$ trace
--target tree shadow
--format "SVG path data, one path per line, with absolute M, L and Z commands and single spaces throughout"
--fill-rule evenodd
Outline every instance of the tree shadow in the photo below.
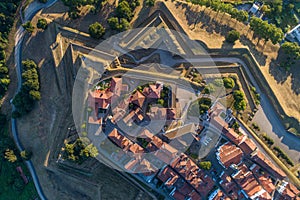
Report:
M 299 69 L 300 64 L 300 60 L 295 61 L 295 62 L 289 69 L 282 66 L 286 61 L 287 58 L 282 49 L 280 47 L 277 58 L 272 60 L 270 64 L 269 71 L 269 72 L 277 82 L 278 83 L 284 83 L 288 78 L 289 76 L 291 79 L 291 88 L 296 95 L 299 95 L 300 93 L 300 67 Z
M 266 65 L 266 60 L 267 56 L 262 52 L 261 52 L 256 49 L 256 45 L 253 44 L 252 41 L 249 40 L 245 35 L 241 35 L 240 40 L 242 44 L 248 47 L 256 59 L 259 64 L 259 65 L 264 66 Z M 257 45 L 260 45 L 260 43 L 259 41 Z M 263 46 L 262 47 L 263 49 Z
M 225 40 L 224 40 L 221 48 L 224 49 L 233 49 L 233 47 L 235 43 L 230 43 Z

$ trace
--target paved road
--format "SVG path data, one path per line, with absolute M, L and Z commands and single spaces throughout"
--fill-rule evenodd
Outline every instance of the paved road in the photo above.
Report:
M 20 91 L 22 83 L 21 72 L 21 66 L 22 54 L 21 49 L 22 51 L 22 45 L 25 32 L 22 26 L 20 26 L 17 31 L 15 37 L 15 62 L 18 81 L 18 87 L 16 93 L 16 94 Z M 24 20 L 22 17 L 23 22 L 27 21 L 32 19 L 32 18 L 40 9 L 48 7 L 54 4 L 57 0 L 49 0 L 46 4 L 42 4 L 37 2 L 36 1 L 30 4 L 25 11 L 25 15 Z M 33 180 L 36 189 L 40 198 L 40 199 L 44 200 L 47 199 L 44 194 L 43 192 L 37 176 L 36 172 L 32 163 L 29 159 L 28 161 L 25 161 L 25 163 L 28 168 Z M 12 118 L 11 121 L 13 138 L 19 151 L 23 151 L 24 149 L 18 136 L 17 123 L 17 119 Z M 15 108 L 13 104 L 12 105 L 13 110 L 14 112 Z

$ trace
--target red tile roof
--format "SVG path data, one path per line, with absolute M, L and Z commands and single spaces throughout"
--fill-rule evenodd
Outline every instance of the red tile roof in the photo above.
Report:
M 252 172 L 248 170 L 247 166 L 243 164 L 241 165 L 240 165 L 238 169 L 239 169 L 238 173 L 233 176 L 233 177 L 237 182 L 242 189 L 246 192 L 249 197 L 253 196 L 258 194 L 258 192 L 262 192 L 263 188 L 262 187 L 256 180 Z
M 230 176 L 228 176 L 224 171 L 221 177 L 220 176 L 221 180 L 220 182 L 219 182 L 222 187 L 229 196 L 230 197 L 233 199 L 238 199 L 238 191 L 239 191 L 238 187 L 235 182 L 234 182 Z
M 142 107 L 144 102 L 146 98 L 142 93 L 137 90 L 131 97 L 131 102 L 140 107 Z
M 171 178 L 177 177 L 178 180 L 178 175 L 176 174 L 174 170 L 167 166 L 168 167 L 166 167 L 157 174 L 157 178 L 163 182 L 165 183 L 169 181 L 167 180 L 173 179 Z
M 235 164 L 237 164 L 236 165 L 240 163 L 242 159 L 243 153 L 240 148 L 239 148 L 232 144 L 228 142 L 218 148 L 217 158 L 218 158 L 221 163 L 222 163 L 225 168 L 228 168 L 230 165 Z
M 143 91 L 143 93 L 146 97 L 147 95 L 147 98 L 152 98 L 156 99 L 160 98 L 160 94 L 162 89 L 162 85 L 158 83 L 154 84 L 149 85 L 149 87 L 145 87 Z
M 265 176 L 260 176 L 259 179 L 259 181 L 263 188 L 270 194 L 273 194 L 271 193 L 275 190 L 275 186 L 270 178 Z
M 114 77 L 111 80 L 110 87 L 110 91 L 114 93 L 115 95 L 120 96 L 122 89 L 122 78 L 118 78 Z
M 257 148 L 256 144 L 250 139 L 248 138 L 246 139 L 242 142 L 239 144 L 239 146 L 243 151 L 244 153 L 248 155 L 250 154 L 257 149 Z
M 177 190 L 176 190 L 173 195 L 172 195 L 175 200 L 185 200 L 185 196 L 182 194 Z
M 252 159 L 264 169 L 266 170 L 275 177 L 281 179 L 285 178 L 286 176 L 286 175 L 282 170 L 277 167 L 267 158 L 266 157 L 261 151 L 257 151 L 258 152 L 254 152 L 256 153 L 252 155 Z
M 108 136 L 109 139 L 113 141 L 116 145 L 123 149 L 127 149 L 132 143 L 130 140 L 121 134 L 120 134 L 116 128 L 114 128 Z
M 143 148 L 136 143 L 135 143 L 131 145 L 130 145 L 128 149 L 132 152 L 135 153 L 143 153 L 144 152 L 144 148 Z

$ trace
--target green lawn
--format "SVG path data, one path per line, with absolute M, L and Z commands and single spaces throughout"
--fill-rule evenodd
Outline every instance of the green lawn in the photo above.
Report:
M 24 164 L 19 157 L 17 161 L 13 163 L 8 162 L 4 157 L 4 153 L 7 148 L 13 149 L 16 155 L 18 154 L 15 148 L 14 142 L 8 135 L 7 128 L 3 128 L 5 129 L 0 130 L 0 134 L 1 138 L 0 143 L 0 152 L 1 150 L 0 159 L 0 199 L 7 200 L 32 200 L 38 197 L 32 180 L 29 172 Z M 25 175 L 29 178 L 29 182 L 26 186 L 16 169 L 17 166 L 21 166 Z

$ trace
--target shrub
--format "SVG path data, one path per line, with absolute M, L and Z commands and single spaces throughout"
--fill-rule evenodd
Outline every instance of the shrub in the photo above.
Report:
M 215 86 L 220 87 L 224 85 L 222 78 L 219 78 L 215 79 L 213 83 L 215 84 L 213 85 L 217 85 Z
M 37 27 L 37 28 L 45 30 L 47 28 L 48 24 L 46 19 L 42 18 L 40 18 L 39 20 L 38 18 Z
M 99 39 L 104 35 L 105 31 L 104 27 L 100 24 L 101 23 L 96 22 L 95 23 L 90 25 L 89 28 L 89 33 L 92 38 Z
M 129 23 L 125 18 L 121 18 L 120 20 L 116 17 L 112 17 L 108 19 L 108 23 L 111 28 L 111 29 L 119 31 L 125 31 L 129 29 L 130 28 L 130 24 Z
M 266 133 L 263 133 L 262 136 L 263 138 L 269 146 L 272 146 L 274 144 L 274 140 L 268 136 L 267 137 Z
M 235 84 L 235 82 L 232 78 L 228 77 L 225 77 L 224 79 L 223 77 L 224 87 L 230 89 L 234 88 Z
M 215 88 L 213 84 L 209 83 L 206 87 L 205 85 L 204 92 L 206 94 L 210 94 L 214 92 L 215 92 Z
M 252 123 L 252 126 L 255 130 L 260 131 L 260 127 L 255 123 Z
M 155 5 L 155 0 L 146 0 L 146 2 L 145 2 L 147 6 L 151 7 Z
M 210 170 L 212 165 L 210 161 L 203 161 L 199 163 L 200 168 L 206 170 Z
M 226 37 L 226 41 L 230 43 L 233 43 L 234 44 L 236 40 L 238 40 L 240 37 L 240 33 L 238 31 L 234 30 L 230 31 L 229 31 Z
M 29 33 L 33 33 L 34 29 L 34 27 L 30 21 L 25 22 L 27 23 L 22 24 L 22 27 Z

